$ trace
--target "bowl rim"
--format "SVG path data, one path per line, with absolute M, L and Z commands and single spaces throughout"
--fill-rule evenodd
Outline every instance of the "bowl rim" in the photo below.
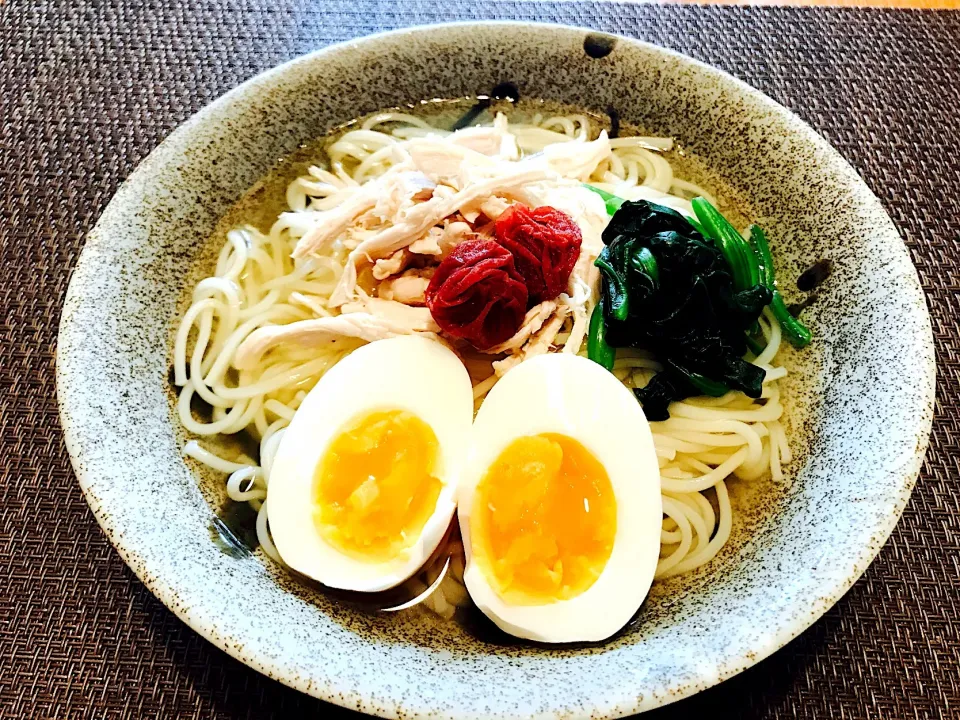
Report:
M 71 462 L 85 498 L 104 533 L 125 562 L 149 590 L 185 624 L 221 650 L 263 674 L 290 687 L 335 704 L 375 712 L 385 717 L 422 717 L 431 713 L 431 708 L 366 697 L 348 688 L 336 687 L 331 678 L 302 677 L 281 658 L 247 656 L 199 607 L 184 606 L 178 599 L 173 578 L 149 572 L 140 549 L 124 540 L 124 536 L 94 490 L 95 479 L 82 462 L 86 440 L 80 423 L 73 419 L 82 405 L 82 396 L 64 391 L 71 382 L 84 382 L 79 372 L 65 364 L 61 350 L 79 332 L 75 323 L 83 318 L 68 312 L 82 292 L 76 271 L 92 261 L 85 245 L 73 270 L 63 304 L 56 353 L 56 381 L 59 416 Z M 177 127 L 140 162 L 120 185 L 87 237 L 94 235 L 105 225 L 110 205 L 135 194 L 138 181 L 147 176 L 163 149 L 189 137 L 193 130 L 221 108 L 229 106 L 259 86 L 268 87 L 294 69 L 363 44 L 374 43 L 382 39 L 410 35 L 431 35 L 448 29 L 482 26 L 522 27 L 539 31 L 603 35 L 679 62 L 717 80 L 726 87 L 791 120 L 794 132 L 806 143 L 814 145 L 834 164 L 833 171 L 847 175 L 879 212 L 886 229 L 901 236 L 882 204 L 847 160 L 817 132 L 791 110 L 731 74 L 679 52 L 627 36 L 567 24 L 503 20 L 479 20 L 412 26 L 375 33 L 339 42 L 293 58 L 253 76 L 204 106 Z M 748 655 L 703 670 L 698 678 L 686 679 L 681 689 L 666 696 L 654 696 L 655 703 L 642 705 L 629 687 L 620 697 L 599 699 L 591 711 L 602 717 L 618 717 L 680 700 L 719 683 L 760 662 L 808 629 L 853 586 L 883 547 L 899 519 L 914 487 L 928 446 L 932 425 L 936 378 L 936 359 L 932 350 L 921 359 L 920 378 L 926 383 L 929 411 L 922 414 L 917 433 L 917 453 L 900 470 L 901 482 L 891 511 L 873 528 L 876 541 L 864 545 L 856 558 L 844 558 L 853 562 L 852 572 L 823 591 L 807 611 L 782 624 Z M 924 331 L 932 348 L 932 327 L 923 289 L 919 290 L 926 322 Z M 452 717 L 474 717 L 468 712 L 459 712 Z

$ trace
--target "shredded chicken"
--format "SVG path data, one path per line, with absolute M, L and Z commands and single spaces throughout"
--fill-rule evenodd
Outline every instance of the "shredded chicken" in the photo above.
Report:
M 569 310 L 567 306 L 558 305 L 550 318 L 536 333 L 532 335 L 520 349 L 507 357 L 492 364 L 495 374 L 500 377 L 517 365 L 527 359 L 549 352 L 553 345 L 553 342 L 563 325 Z
M 573 296 L 562 294 L 559 299 L 562 304 L 567 307 L 573 318 L 573 323 L 568 337 L 563 348 L 563 353 L 575 354 L 579 351 L 586 336 L 590 315 L 596 302 L 594 297 L 595 293 L 591 293 L 585 283 L 579 283 L 580 286 Z
M 416 205 L 403 215 L 398 222 L 359 244 L 349 255 L 342 275 L 330 299 L 330 305 L 336 308 L 355 296 L 358 264 L 365 260 L 388 255 L 408 245 L 445 218 L 477 200 L 502 191 L 555 177 L 553 172 L 543 167 L 522 162 L 510 163 L 503 173 L 474 183 L 448 197 L 434 195 L 433 199 Z
M 486 351 L 491 354 L 498 354 L 516 350 L 526 343 L 530 336 L 540 330 L 544 323 L 556 310 L 557 303 L 553 301 L 544 301 L 527 311 L 520 329 L 510 338 L 498 345 Z
M 433 268 L 420 270 L 414 269 L 408 270 L 401 275 L 382 282 L 377 289 L 378 298 L 396 301 L 408 305 L 422 306 L 426 303 L 425 294 L 433 273 Z
M 442 138 L 415 138 L 398 145 L 396 164 L 377 179 L 359 185 L 343 203 L 326 211 L 291 213 L 291 232 L 304 232 L 293 253 L 296 258 L 319 251 L 335 241 L 350 251 L 341 278 L 322 310 L 341 308 L 341 315 L 258 329 L 239 348 L 236 362 L 250 367 L 270 348 L 286 342 L 309 346 L 323 345 L 344 336 L 372 340 L 401 333 L 440 333 L 425 304 L 425 293 L 434 268 L 421 266 L 442 260 L 459 242 L 491 230 L 493 222 L 517 200 L 533 206 L 550 205 L 570 215 L 581 228 L 584 240 L 566 292 L 529 310 L 516 334 L 490 351 L 509 355 L 493 364 L 497 377 L 527 358 L 550 351 L 568 318 L 572 320 L 563 351 L 577 353 L 586 335 L 589 314 L 596 302 L 599 275 L 593 263 L 602 247 L 601 233 L 608 220 L 602 199 L 581 185 L 610 153 L 610 142 L 605 132 L 592 142 L 574 141 L 549 145 L 541 152 L 520 161 L 517 141 L 500 113 L 491 127 L 471 127 Z M 360 269 L 370 267 L 377 284 L 372 297 L 357 285 Z
M 508 122 L 506 116 L 502 113 L 497 113 L 493 126 L 485 126 L 471 127 L 455 132 L 449 139 L 456 144 L 487 156 L 496 156 L 509 160 L 515 160 L 519 158 L 519 150 L 515 136 L 508 131 Z
M 343 314 L 366 313 L 382 318 L 394 326 L 406 328 L 408 332 L 429 332 L 436 333 L 441 330 L 426 307 L 413 307 L 398 301 L 367 296 L 363 295 L 360 300 L 345 304 L 342 308 Z
M 284 325 L 268 326 L 255 330 L 241 343 L 234 357 L 234 365 L 239 369 L 254 369 L 269 350 L 282 345 L 295 345 L 302 348 L 312 348 L 328 346 L 346 338 L 355 338 L 369 342 L 405 334 L 422 334 L 434 338 L 433 332 L 397 323 L 385 316 L 366 312 L 354 312 L 333 317 L 324 317 L 299 321 Z
M 604 129 L 596 140 L 588 142 L 565 142 L 552 144 L 545 147 L 541 154 L 547 165 L 556 172 L 567 178 L 575 178 L 585 182 L 597 167 L 610 154 L 610 141 Z
M 466 147 L 454 145 L 448 142 L 426 138 L 411 141 L 408 149 L 413 167 L 437 184 L 444 184 L 459 189 L 463 187 L 465 178 L 471 170 L 478 168 L 495 168 L 498 164 L 496 159 Z
M 419 239 L 414 241 L 408 246 L 407 250 L 412 253 L 433 256 L 439 256 L 442 252 L 440 244 L 444 234 L 444 228 L 436 226 L 429 229 L 425 235 Z
M 372 215 L 381 222 L 389 221 L 405 208 L 418 202 L 426 200 L 432 196 L 436 183 L 422 172 L 400 172 L 389 176 L 388 181 L 383 184 L 382 191 L 371 211 Z
M 292 256 L 298 258 L 322 251 L 328 244 L 344 234 L 361 216 L 368 212 L 382 220 L 391 219 L 405 208 L 416 204 L 416 199 L 426 189 L 433 190 L 435 183 L 423 173 L 411 170 L 402 163 L 390 169 L 380 177 L 361 185 L 352 195 L 339 205 L 333 208 L 309 214 L 313 226 L 299 239 Z M 304 219 L 304 213 L 298 213 L 300 221 Z
M 506 120 L 499 115 L 493 127 L 471 128 L 452 134 L 445 142 L 427 138 L 409 141 L 402 152 L 407 158 L 376 179 L 363 184 L 337 207 L 309 214 L 310 227 L 298 242 L 293 254 L 297 258 L 322 250 L 326 245 L 344 234 L 365 213 L 392 225 L 359 244 L 356 249 L 376 258 L 410 243 L 409 234 L 417 235 L 457 210 L 513 188 L 522 195 L 525 185 L 558 176 L 586 180 L 609 152 L 610 143 L 605 132 L 595 141 L 559 143 L 548 146 L 536 156 L 517 162 L 516 140 L 506 129 Z M 454 190 L 453 194 L 437 192 L 441 183 Z M 298 224 L 307 221 L 303 213 L 296 213 Z M 453 207 L 440 215 L 437 211 L 449 208 Z
M 469 174 L 473 168 L 497 168 L 498 161 L 513 161 L 519 159 L 519 149 L 514 135 L 509 132 L 506 117 L 499 112 L 493 126 L 471 127 L 454 132 L 443 140 L 424 138 L 410 141 L 405 146 L 415 168 L 436 183 L 443 183 L 461 189 L 469 182 Z
M 549 205 L 563 211 L 573 219 L 581 229 L 582 237 L 581 251 L 570 277 L 566 292 L 558 298 L 558 302 L 567 307 L 573 319 L 573 324 L 568 338 L 562 351 L 569 353 L 578 352 L 586 335 L 590 314 L 596 302 L 599 284 L 599 271 L 593 263 L 603 247 L 602 233 L 608 222 L 608 216 L 602 199 L 595 193 L 574 182 L 552 183 L 539 183 L 527 188 L 536 205 Z
M 379 259 L 374 264 L 373 271 L 373 277 L 378 280 L 384 280 L 403 271 L 409 264 L 412 257 L 410 252 L 406 249 L 402 249 L 397 251 L 388 257 Z
M 491 220 L 496 220 L 510 207 L 511 203 L 501 197 L 496 196 L 492 196 L 484 201 L 478 206 L 479 211 L 485 216 Z
M 298 221 L 302 221 L 307 218 L 312 222 L 312 226 L 300 239 L 293 253 L 294 258 L 303 257 L 310 253 L 322 250 L 330 242 L 346 232 L 359 216 L 373 207 L 376 202 L 376 192 L 372 182 L 355 190 L 352 195 L 332 209 L 315 212 L 296 213 Z
M 452 248 L 473 234 L 473 230 L 468 223 L 461 221 L 446 222 L 443 227 L 437 226 L 430 228 L 424 236 L 410 244 L 407 249 L 412 253 L 424 255 L 445 257 Z

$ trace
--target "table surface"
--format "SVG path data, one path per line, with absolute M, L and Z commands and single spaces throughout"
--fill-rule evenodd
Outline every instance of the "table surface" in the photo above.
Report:
M 890 541 L 856 586 L 810 630 L 758 666 L 690 700 L 652 713 L 647 717 L 832 718 L 960 718 L 960 290 L 960 14 L 952 12 L 671 6 L 586 2 L 537 2 L 390 0 L 221 0 L 76 1 L 8 0 L 0 6 L 0 536 L 0 718 L 291 718 L 328 713 L 333 709 L 261 676 L 211 646 L 181 623 L 139 583 L 102 536 L 72 474 L 58 425 L 53 374 L 57 323 L 65 287 L 85 236 L 123 178 L 174 127 L 205 104 L 253 74 L 322 45 L 388 28 L 447 19 L 503 18 L 559 21 L 623 33 L 674 48 L 734 73 L 791 108 L 828 138 L 872 186 L 903 233 L 928 294 L 939 360 L 937 416 L 930 450 L 915 492 Z

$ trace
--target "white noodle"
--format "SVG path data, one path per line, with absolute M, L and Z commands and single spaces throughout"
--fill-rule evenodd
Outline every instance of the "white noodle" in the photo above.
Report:
M 327 145 L 329 168 L 315 166 L 289 185 L 286 196 L 290 211 L 282 213 L 266 235 L 249 226 L 228 232 L 211 277 L 198 282 L 174 342 L 174 382 L 181 388 L 177 409 L 185 430 L 200 437 L 246 431 L 260 441 L 260 465 L 245 457 L 227 461 L 190 440 L 183 453 L 216 471 L 228 474 L 227 493 L 232 500 L 250 503 L 258 511 L 256 527 L 259 543 L 268 557 L 282 563 L 269 535 L 266 510 L 270 470 L 281 438 L 307 391 L 351 349 L 315 349 L 310 353 L 279 347 L 269 352 L 255 372 L 237 372 L 232 363 L 238 346 L 258 327 L 335 314 L 327 303 L 343 271 L 346 249 L 337 242 L 325 257 L 294 261 L 290 258 L 297 239 L 312 226 L 310 214 L 335 208 L 356 194 L 361 183 L 378 176 L 408 155 L 403 144 L 419 137 L 442 139 L 451 134 L 415 116 L 399 112 L 384 112 L 368 117 Z M 748 480 L 765 475 L 782 480 L 782 466 L 792 460 L 783 425 L 778 383 L 787 370 L 773 364 L 781 342 L 780 327 L 767 308 L 759 322 L 767 345 L 754 362 L 766 371 L 762 398 L 754 401 L 735 391 L 718 398 L 691 398 L 671 405 L 671 419 L 651 425 L 660 466 L 664 516 L 657 578 L 691 571 L 713 559 L 730 536 L 733 518 L 725 482 L 733 476 Z M 669 138 L 627 137 L 612 139 L 610 155 L 598 165 L 589 182 L 628 198 L 644 196 L 641 186 L 670 195 L 676 207 L 689 208 L 688 199 L 700 195 L 715 201 L 703 188 L 675 177 L 669 162 L 659 153 L 674 147 Z M 538 153 L 549 144 L 589 139 L 599 131 L 587 116 L 575 115 L 544 118 L 538 115 L 526 123 L 508 125 L 523 155 Z M 447 574 L 424 604 L 438 614 L 451 617 L 455 607 L 467 602 L 461 553 L 454 552 Z M 642 387 L 662 366 L 645 351 L 622 350 L 613 373 L 628 387 Z M 496 382 L 496 374 L 475 382 L 474 395 L 477 405 Z M 209 420 L 197 420 L 190 407 L 196 395 L 212 409 Z M 569 320 L 556 340 L 559 346 L 570 336 Z

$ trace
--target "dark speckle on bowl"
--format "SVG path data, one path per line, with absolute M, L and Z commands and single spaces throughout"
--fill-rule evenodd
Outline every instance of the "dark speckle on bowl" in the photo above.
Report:
M 797 282 L 798 289 L 805 292 L 811 292 L 820 286 L 830 275 L 832 268 L 832 261 L 828 258 L 817 261 L 809 268 L 799 275 Z
M 612 53 L 617 44 L 617 37 L 606 33 L 592 32 L 585 37 L 583 44 L 583 50 L 590 58 L 597 59 L 603 58 Z
M 501 82 L 490 91 L 489 95 L 491 98 L 511 101 L 516 102 L 520 100 L 520 93 L 517 85 L 512 82 Z

